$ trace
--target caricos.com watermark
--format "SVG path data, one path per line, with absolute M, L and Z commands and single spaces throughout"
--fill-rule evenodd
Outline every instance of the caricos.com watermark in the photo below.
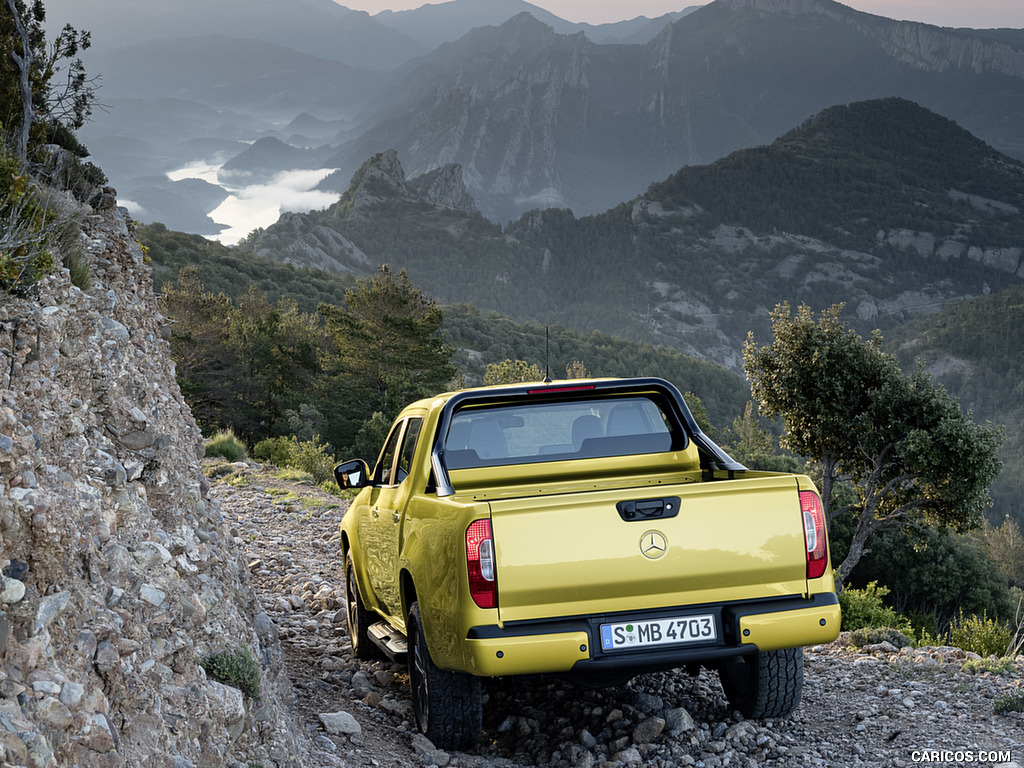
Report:
M 910 760 L 915 763 L 929 763 L 933 764 L 944 763 L 968 763 L 989 764 L 1010 763 L 1012 759 L 1011 750 L 992 750 L 926 749 L 917 749 L 910 752 Z

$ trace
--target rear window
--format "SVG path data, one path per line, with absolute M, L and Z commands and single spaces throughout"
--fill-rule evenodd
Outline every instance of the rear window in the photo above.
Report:
M 654 397 L 633 396 L 627 397 L 508 405 L 466 407 L 453 415 L 445 446 L 445 463 L 449 469 L 455 469 L 666 452 L 686 448 L 685 433 Z

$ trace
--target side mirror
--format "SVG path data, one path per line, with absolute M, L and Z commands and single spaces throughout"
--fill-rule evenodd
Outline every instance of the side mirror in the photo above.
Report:
M 369 473 L 367 465 L 362 459 L 356 459 L 337 465 L 334 470 L 335 479 L 338 485 L 342 490 L 352 488 L 356 489 L 366 487 L 369 483 Z

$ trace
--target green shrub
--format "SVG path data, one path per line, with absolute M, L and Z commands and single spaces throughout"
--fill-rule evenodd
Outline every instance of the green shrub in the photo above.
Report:
M 69 270 L 69 274 L 72 284 L 83 291 L 88 291 L 92 285 L 92 270 L 86 258 L 81 239 L 81 223 L 72 215 L 62 215 L 58 233 L 58 243 L 62 265 Z
M 48 211 L 50 218 L 51 245 L 55 245 L 63 266 L 68 269 L 72 284 L 84 291 L 88 291 L 92 284 L 92 270 L 86 258 L 82 240 L 82 226 L 75 208 L 69 205 L 65 197 L 45 188 L 38 193 L 38 201 Z
M 260 668 L 251 651 L 246 646 L 240 646 L 232 651 L 226 650 L 210 654 L 202 660 L 201 665 L 210 677 L 217 681 L 238 689 L 246 696 L 252 699 L 258 699 L 260 695 Z
M 293 452 L 290 465 L 309 473 L 313 476 L 315 482 L 319 484 L 333 477 L 333 470 L 336 463 L 335 458 L 328 444 L 319 442 L 319 435 L 314 435 L 311 441 L 296 441 L 293 446 Z
M 238 440 L 230 428 L 219 432 L 205 442 L 205 457 L 222 457 L 232 462 L 245 460 L 247 454 L 245 445 Z
M 998 658 L 999 659 L 987 658 L 966 661 L 961 669 L 972 674 L 982 674 L 986 673 L 1001 674 L 1011 674 L 1015 672 L 1016 668 L 1014 660 L 1008 657 Z
M 0 290 L 17 294 L 24 293 L 37 281 L 53 271 L 55 264 L 53 255 L 49 245 L 52 217 L 40 203 L 31 180 L 13 157 L 0 147 Z
M 883 598 L 890 593 L 888 587 L 880 586 L 874 581 L 869 583 L 862 589 L 846 588 L 838 596 L 842 614 L 841 628 L 844 632 L 865 628 L 894 628 L 903 634 L 912 634 L 912 629 L 908 620 L 897 615 L 893 609 L 883 603 Z
M 203 471 L 205 476 L 211 479 L 218 480 L 235 477 L 241 474 L 234 464 L 229 462 L 218 462 L 218 463 L 210 465 L 204 467 Z
M 937 619 L 935 615 L 916 610 L 908 610 L 902 616 L 906 618 L 913 630 L 913 633 L 918 640 L 918 645 L 937 645 L 936 639 L 939 635 L 937 623 Z
M 1011 712 L 1024 712 L 1024 690 L 1019 690 L 1015 692 L 1008 694 L 997 699 L 994 706 L 996 714 L 1005 715 Z
M 913 645 L 912 639 L 899 630 L 892 627 L 864 627 L 848 632 L 844 639 L 847 644 L 856 648 L 888 642 L 898 649 Z
M 961 612 L 950 625 L 948 635 L 950 645 L 975 653 L 983 657 L 993 656 L 1002 657 L 1008 653 L 1013 635 L 1012 631 L 1008 625 L 990 618 L 984 614 L 980 617 L 975 615 L 966 616 Z
M 54 144 L 70 151 L 78 158 L 84 158 L 89 156 L 90 152 L 81 142 L 71 128 L 57 120 L 48 120 L 45 126 L 47 143 Z
M 253 454 L 256 459 L 269 462 L 279 467 L 291 467 L 308 473 L 318 485 L 333 477 L 333 469 L 336 462 L 328 444 L 320 442 L 320 435 L 314 435 L 310 441 L 300 441 L 295 436 L 270 438 L 260 441 L 254 448 Z
M 332 478 L 321 483 L 319 487 L 321 490 L 341 500 L 353 500 L 358 494 L 361 489 L 340 489 L 333 475 Z
M 290 467 L 293 439 L 288 437 L 273 437 L 261 440 L 253 447 L 253 457 L 261 462 L 270 463 L 279 467 Z

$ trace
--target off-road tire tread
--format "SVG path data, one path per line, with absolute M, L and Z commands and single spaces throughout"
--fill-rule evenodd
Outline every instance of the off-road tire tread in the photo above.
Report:
M 759 652 L 748 661 L 741 662 L 749 665 L 750 678 L 748 687 L 729 683 L 726 669 L 721 670 L 723 688 L 731 704 L 747 718 L 752 719 L 783 718 L 792 713 L 801 702 L 804 674 L 803 648 L 791 648 Z
M 414 662 L 414 644 L 422 643 L 427 677 L 427 687 L 430 695 L 428 726 L 424 734 L 436 747 L 446 750 L 458 750 L 472 747 L 479 742 L 482 729 L 482 688 L 480 679 L 470 674 L 440 669 L 432 661 L 426 641 L 418 603 L 414 602 L 409 611 L 407 626 L 410 645 L 408 657 L 410 668 Z M 413 697 L 417 692 L 413 685 Z

